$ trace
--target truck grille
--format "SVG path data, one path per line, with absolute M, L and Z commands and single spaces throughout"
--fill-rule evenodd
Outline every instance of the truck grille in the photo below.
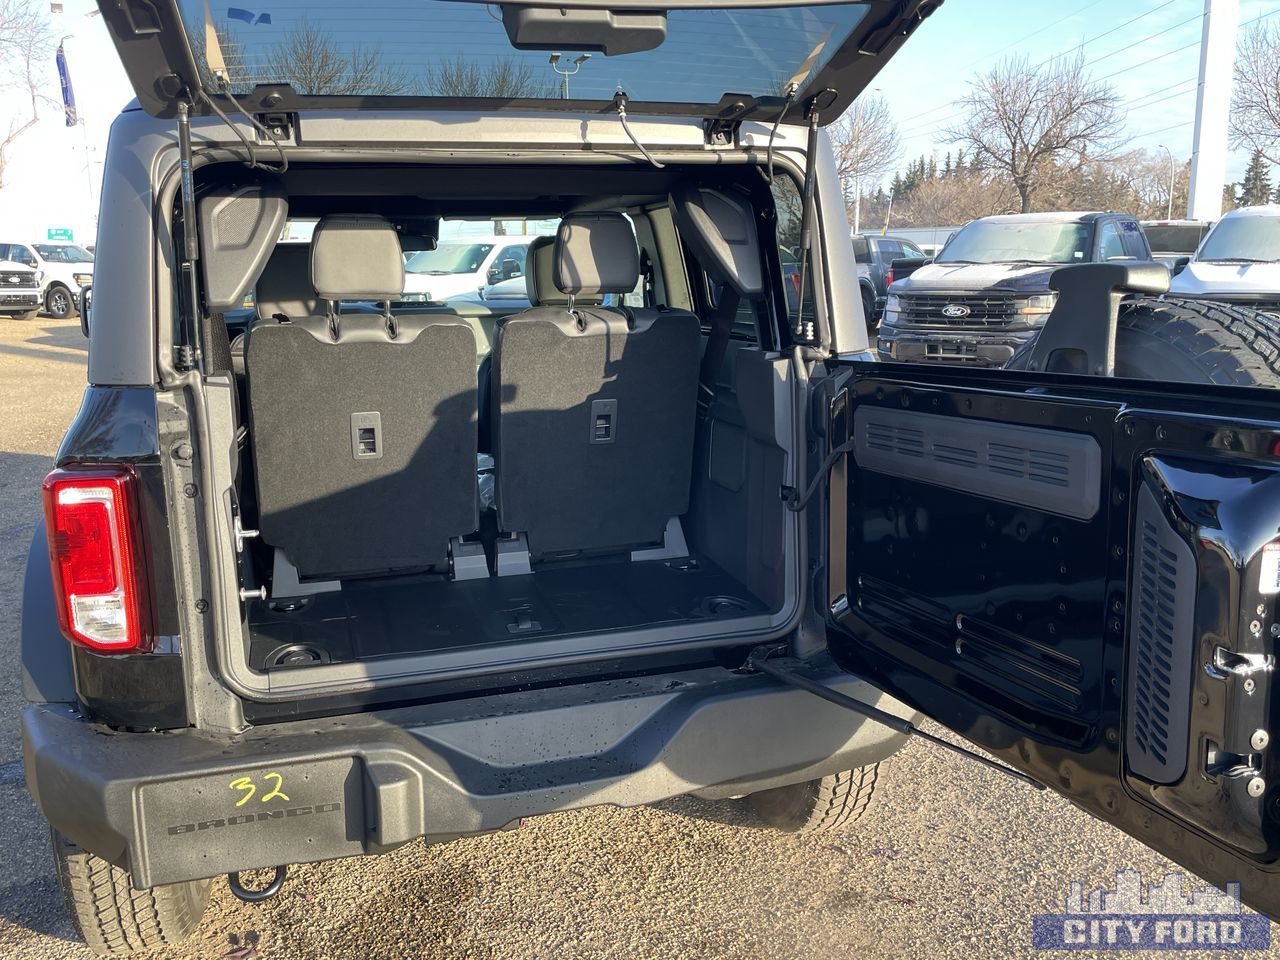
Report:
M 1018 317 L 1019 299 L 1014 297 L 976 297 L 970 296 L 944 297 L 933 295 L 899 295 L 899 324 L 944 328 L 978 328 L 1005 325 Z M 960 316 L 949 316 L 943 312 L 949 308 L 964 308 L 968 312 Z
M 22 287 L 30 289 L 36 286 L 34 273 L 25 271 L 0 271 L 0 289 Z

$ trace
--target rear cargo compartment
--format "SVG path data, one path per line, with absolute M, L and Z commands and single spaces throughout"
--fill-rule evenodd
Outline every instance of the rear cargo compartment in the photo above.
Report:
M 432 200 L 363 194 L 409 182 L 402 171 L 350 176 L 343 196 L 332 197 L 333 175 L 297 165 L 282 182 L 251 188 L 288 207 L 254 271 L 252 310 L 223 303 L 238 424 L 228 512 L 228 554 L 235 557 L 240 628 L 224 655 L 227 676 L 247 697 L 276 700 L 542 665 L 756 642 L 786 631 L 798 610 L 797 524 L 779 494 L 792 481 L 794 398 L 789 359 L 777 349 L 777 306 L 787 307 L 781 265 L 759 263 L 778 244 L 770 218 L 756 218 L 751 203 L 774 205 L 769 188 L 738 173 L 719 187 L 682 188 L 687 171 L 530 170 L 530 195 L 491 196 L 498 186 L 481 171 L 432 171 L 462 195 Z M 406 265 L 434 283 L 444 262 L 475 269 L 468 259 L 491 263 L 486 294 L 433 300 L 406 293 Z M 235 184 L 214 184 L 202 202 L 201 229 L 216 240 L 218 217 L 252 219 L 234 208 L 247 193 Z M 698 380 L 718 310 L 734 310 L 731 337 L 722 333 L 713 388 Z M 477 238 L 476 211 L 520 210 L 519 234 Z M 708 262 L 721 236 L 691 238 L 692 230 L 728 231 L 746 251 L 725 262 Z M 454 235 L 436 241 L 442 217 Z M 232 282 L 226 299 L 245 299 Z M 610 197 L 625 182 L 632 193 Z

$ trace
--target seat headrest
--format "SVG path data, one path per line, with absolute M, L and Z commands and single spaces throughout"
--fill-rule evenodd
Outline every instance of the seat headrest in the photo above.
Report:
M 256 283 L 255 294 L 255 306 L 258 318 L 263 320 L 282 315 L 292 320 L 312 316 L 321 315 L 325 312 L 312 284 L 310 270 L 311 250 L 309 244 L 295 243 L 277 243 Z
M 634 290 L 639 280 L 639 254 L 634 232 L 629 222 L 622 214 L 613 212 L 571 214 L 562 220 L 555 239 L 554 268 L 555 287 L 563 293 L 576 298 L 615 293 L 628 293 Z
M 670 195 L 669 202 L 679 235 L 714 282 L 730 285 L 741 297 L 756 298 L 765 290 L 757 228 L 751 206 L 746 197 L 688 184 L 677 185 Z
M 314 230 L 311 246 L 311 280 L 320 299 L 331 301 L 352 300 L 386 301 L 400 299 L 404 286 L 404 263 L 398 236 L 393 226 L 383 217 L 370 215 L 330 215 L 320 220 Z
M 531 306 L 560 305 L 568 305 L 568 295 L 560 292 L 555 286 L 555 256 L 556 238 L 552 236 L 538 237 L 530 243 L 526 259 L 525 274 L 526 294 Z M 597 305 L 602 302 L 602 295 L 576 297 L 577 302 L 583 305 Z

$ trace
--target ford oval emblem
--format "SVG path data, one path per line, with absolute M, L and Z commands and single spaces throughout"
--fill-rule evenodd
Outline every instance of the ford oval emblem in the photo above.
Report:
M 971 313 L 970 308 L 962 304 L 946 304 L 941 310 L 942 316 L 954 319 L 966 317 Z

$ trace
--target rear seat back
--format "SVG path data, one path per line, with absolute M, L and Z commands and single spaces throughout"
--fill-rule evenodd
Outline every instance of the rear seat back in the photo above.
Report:
M 595 306 L 605 295 L 632 292 L 639 278 L 638 249 L 630 223 L 619 213 L 594 213 L 566 216 L 558 231 L 551 263 L 553 285 L 563 305 L 551 302 L 539 269 L 540 247 L 531 247 L 530 296 L 543 304 L 509 318 L 499 326 L 494 348 L 492 378 L 498 517 L 502 531 L 526 534 L 532 555 L 618 549 L 661 541 L 667 520 L 687 511 L 693 453 L 700 329 L 694 314 L 660 309 L 628 311 Z
M 380 217 L 330 216 L 318 223 L 311 244 L 311 282 L 320 299 L 330 302 L 322 315 L 256 323 L 248 337 L 246 367 L 262 539 L 283 551 L 302 576 L 333 578 L 400 571 L 447 568 L 449 540 L 476 530 L 476 341 L 470 326 L 456 318 L 400 315 L 392 326 L 378 313 L 337 315 L 337 300 L 396 300 L 403 288 L 403 262 L 394 228 Z

